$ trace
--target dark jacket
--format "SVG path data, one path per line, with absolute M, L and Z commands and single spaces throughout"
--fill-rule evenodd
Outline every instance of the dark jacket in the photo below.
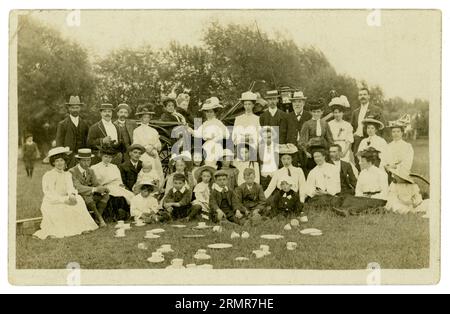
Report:
M 136 121 L 127 119 L 128 120 L 125 120 L 125 131 L 129 140 L 129 143 L 126 143 L 126 142 L 123 135 L 121 134 L 122 139 L 124 140 L 124 145 L 126 149 L 127 147 L 133 143 L 133 135 L 134 131 L 137 127 L 137 125 Z M 118 128 L 120 132 L 121 126 L 120 128 L 120 124 L 117 119 L 114 123 Z
M 101 120 L 100 121 L 96 123 L 89 128 L 89 130 L 87 138 L 87 143 L 88 147 L 95 151 L 99 149 L 97 148 L 103 146 L 103 142 L 102 141 L 107 135 L 106 131 L 103 124 Z M 117 131 L 118 137 L 118 142 L 113 145 L 113 148 L 118 152 L 124 152 L 124 148 L 123 141 L 120 130 L 119 130 L 118 126 L 113 124 L 115 127 Z
M 288 129 L 288 143 L 292 143 L 293 144 L 298 145 L 298 141 L 302 128 L 303 125 L 312 118 L 311 113 L 305 110 L 304 110 L 302 115 L 301 116 L 300 120 L 299 120 L 294 112 L 292 112 L 288 114 L 289 118 Z
M 164 200 L 164 204 L 171 203 L 180 203 L 181 208 L 185 207 L 189 207 L 191 206 L 192 194 L 192 190 L 188 188 L 184 188 L 184 192 L 178 191 L 174 192 L 174 188 L 173 188 L 169 190 L 167 195 Z
M 220 205 L 222 201 L 222 193 L 213 188 L 212 188 L 210 196 L 210 207 L 212 212 L 214 213 L 219 209 L 223 210 L 220 206 Z M 226 217 L 234 216 L 235 213 L 238 208 L 238 203 L 237 205 L 236 199 L 232 190 L 228 188 L 228 192 L 224 192 L 227 194 L 227 200 L 229 204 L 231 207 L 231 212 L 226 212 L 224 213 L 228 216 Z
M 280 191 L 276 196 L 275 205 L 276 203 L 276 213 L 298 213 L 302 210 L 303 206 L 303 205 L 300 201 L 298 193 L 292 190 L 287 193 Z
M 86 171 L 86 178 L 84 178 L 80 170 L 78 165 L 68 170 L 72 174 L 72 178 L 75 189 L 77 190 L 80 195 L 85 196 L 89 196 L 93 194 L 92 191 L 93 187 L 96 187 L 100 185 L 97 179 L 93 170 L 89 168 Z
M 142 161 L 138 161 L 137 168 L 134 167 L 130 160 L 127 160 L 119 166 L 123 183 L 126 187 L 128 190 L 132 191 L 133 187 L 136 183 L 138 175 L 142 168 Z
M 354 194 L 357 182 L 357 178 L 356 178 L 352 168 L 351 164 L 347 162 L 341 160 L 340 178 L 341 186 L 341 193 L 347 193 Z
M 386 125 L 386 121 L 381 108 L 374 105 L 369 104 L 369 106 L 366 114 L 365 117 L 369 116 L 374 116 L 377 120 L 381 121 L 384 125 Z M 358 127 L 358 120 L 361 108 L 360 106 L 359 108 L 353 111 L 352 113 L 351 120 L 351 124 L 353 127 L 354 131 L 356 131 Z M 367 135 L 364 129 L 364 136 L 366 137 Z
M 300 135 L 300 146 L 306 151 L 309 141 L 313 138 L 321 138 L 322 142 L 325 147 L 329 147 L 334 142 L 332 133 L 327 121 L 322 120 L 320 121 L 322 133 L 320 137 L 317 136 L 316 131 L 316 121 L 310 119 L 303 124 L 302 129 Z
M 75 153 L 81 148 L 87 148 L 87 140 L 89 129 L 88 125 L 80 116 L 78 127 L 75 126 L 69 116 L 67 118 L 59 122 L 57 127 L 56 140 L 56 147 L 69 147 L 71 151 Z
M 266 203 L 266 199 L 263 188 L 258 184 L 254 183 L 252 188 L 253 189 L 249 190 L 246 183 L 242 184 L 242 185 L 235 189 L 235 194 L 237 209 L 244 212 L 248 210 L 250 211 L 257 210 L 264 210 Z
M 279 144 L 284 144 L 288 143 L 288 130 L 289 118 L 288 114 L 280 110 L 277 110 L 276 115 L 272 117 L 271 113 L 267 110 L 261 114 L 260 119 L 260 124 L 262 127 L 267 126 L 274 126 L 279 127 Z M 272 138 L 275 140 L 275 137 Z

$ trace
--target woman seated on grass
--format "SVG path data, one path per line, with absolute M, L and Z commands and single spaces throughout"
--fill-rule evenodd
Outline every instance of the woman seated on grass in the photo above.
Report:
M 44 196 L 41 207 L 43 218 L 41 224 L 41 229 L 33 235 L 40 239 L 46 239 L 47 237 L 60 238 L 77 235 L 98 229 L 97 225 L 90 215 L 82 198 L 77 192 L 73 185 L 72 177 L 71 173 L 65 171 L 67 156 L 71 153 L 68 148 L 58 147 L 49 151 L 48 155 L 50 163 L 54 168 L 43 175 L 42 182 Z
M 371 147 L 359 153 L 360 159 L 361 172 L 358 179 L 355 191 L 355 196 L 346 196 L 340 208 L 333 208 L 336 213 L 342 216 L 355 215 L 367 213 L 375 213 L 384 211 L 388 194 L 388 177 L 384 169 L 385 168 L 378 168 L 375 164 L 379 159 L 379 151 Z

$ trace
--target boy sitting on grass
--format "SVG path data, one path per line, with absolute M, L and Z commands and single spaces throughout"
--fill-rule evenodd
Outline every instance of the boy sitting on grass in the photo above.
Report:
M 257 220 L 261 218 L 261 214 L 265 212 L 267 206 L 263 188 L 255 182 L 256 176 L 255 170 L 251 168 L 248 168 L 243 171 L 243 177 L 246 182 L 239 186 L 235 191 L 235 195 L 236 199 L 237 209 L 247 217 L 253 220 Z
M 300 201 L 298 193 L 293 190 L 292 188 L 294 184 L 292 177 L 286 177 L 286 179 L 282 179 L 281 184 L 281 193 L 276 195 L 274 200 L 275 208 L 272 208 L 272 217 L 281 215 L 288 216 L 301 216 L 302 214 L 303 205 Z
M 178 219 L 185 218 L 189 215 L 189 210 L 191 207 L 192 193 L 191 189 L 187 186 L 186 182 L 186 178 L 183 174 L 175 173 L 173 177 L 173 188 L 169 190 L 163 202 L 163 206 L 170 214 L 172 219 Z
M 168 220 L 170 217 L 166 211 L 160 209 L 157 199 L 152 196 L 152 194 L 156 186 L 155 182 L 149 181 L 143 181 L 135 186 L 136 190 L 140 192 L 132 199 L 130 207 L 130 212 L 135 221 L 142 220 L 146 223 L 150 224 L 151 223 L 162 222 Z
M 213 186 L 210 197 L 210 209 L 211 221 L 217 223 L 223 221 L 227 221 L 239 224 L 240 220 L 243 216 L 241 212 L 237 210 L 237 206 L 233 191 L 228 187 L 229 183 L 228 174 L 226 171 L 218 170 L 215 175 L 215 180 L 216 182 Z

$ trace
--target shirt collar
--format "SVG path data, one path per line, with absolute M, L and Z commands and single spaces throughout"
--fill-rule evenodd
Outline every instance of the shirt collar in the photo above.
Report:
M 102 118 L 102 123 L 105 125 L 111 125 L 112 123 L 111 119 L 109 122 L 103 119 Z
M 224 186 L 226 187 L 221 188 L 218 184 L 214 184 L 214 189 L 219 192 L 221 193 L 224 192 L 228 192 L 228 187 Z
M 85 168 L 84 170 L 78 163 L 78 167 L 80 171 L 82 174 L 86 172 Z
M 179 191 L 175 188 L 173 188 L 173 193 L 179 192 L 183 194 L 184 194 L 186 190 L 186 186 L 182 186 L 184 187 L 180 190 Z
M 68 116 L 70 117 L 72 121 L 78 121 L 79 120 L 79 116 L 75 117 L 71 115 Z
M 278 110 L 278 108 L 273 108 L 275 109 L 269 108 L 268 111 L 273 115 L 275 115 Z

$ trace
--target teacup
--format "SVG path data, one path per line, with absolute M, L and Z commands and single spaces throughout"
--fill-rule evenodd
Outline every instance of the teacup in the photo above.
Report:
M 300 219 L 301 222 L 304 223 L 308 222 L 308 217 L 306 216 L 302 216 Z
M 237 233 L 233 231 L 231 234 L 231 239 L 233 239 L 240 238 L 240 234 Z
M 115 231 L 117 232 L 115 233 L 117 237 L 125 237 L 125 230 L 123 229 L 119 229 Z
M 206 254 L 207 252 L 207 250 L 205 249 L 199 249 L 197 252 L 197 254 L 201 255 L 202 254 Z
M 292 228 L 290 224 L 288 224 L 284 226 L 284 230 L 288 231 L 292 230 Z
M 243 239 L 248 239 L 250 236 L 251 235 L 247 232 L 243 232 L 241 236 Z
M 147 230 L 149 231 L 146 231 L 146 236 L 152 236 L 153 234 L 151 230 Z
M 144 243 L 139 243 L 138 245 L 138 249 L 143 250 L 147 250 L 148 248 L 146 244 Z
M 198 225 L 199 228 L 205 228 L 206 226 L 206 222 L 199 222 Z
M 222 226 L 214 226 L 213 228 L 213 232 L 218 232 L 219 233 L 223 231 L 223 230 Z
M 299 225 L 299 220 L 295 219 L 292 219 L 290 223 L 290 225 L 294 227 L 298 227 Z
M 120 226 L 124 225 L 124 221 L 123 220 L 119 220 L 118 222 L 117 220 L 117 225 Z
M 269 252 L 270 250 L 270 249 L 269 245 L 260 245 L 260 250 L 264 252 Z
M 151 258 L 154 259 L 159 259 L 163 258 L 163 254 L 161 252 L 155 251 L 157 252 L 152 252 L 152 254 Z
M 261 258 L 265 256 L 266 254 L 264 251 L 260 250 L 257 250 L 253 251 L 253 254 L 255 254 L 256 258 Z
M 184 260 L 182 259 L 174 259 L 171 261 L 171 265 L 177 267 L 182 267 L 183 265 Z
M 172 244 L 163 244 L 162 246 L 161 244 L 161 248 L 167 250 L 172 250 L 171 245 Z

